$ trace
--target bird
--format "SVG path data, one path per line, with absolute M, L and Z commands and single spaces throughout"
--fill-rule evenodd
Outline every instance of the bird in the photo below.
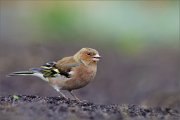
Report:
M 75 100 L 81 101 L 73 92 L 73 91 L 81 88 L 86 86 L 87 85 L 93 80 L 96 75 L 97 69 L 97 64 L 99 61 L 101 57 L 98 52 L 98 51 L 92 48 L 82 48 L 72 56 L 66 57 L 63 58 L 57 61 L 49 62 L 37 68 L 31 68 L 27 71 L 22 71 L 14 72 L 8 75 L 9 76 L 17 76 L 21 75 L 28 76 L 34 76 L 38 77 L 47 82 L 60 94 L 63 98 L 68 99 L 62 92 L 62 90 L 66 90 L 67 91 L 72 95 Z

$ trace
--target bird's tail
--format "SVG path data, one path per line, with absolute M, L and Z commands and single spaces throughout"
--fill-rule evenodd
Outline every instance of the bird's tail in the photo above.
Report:
M 43 80 L 48 81 L 48 79 L 43 76 L 43 74 L 38 71 L 32 70 L 28 70 L 30 71 L 21 71 L 10 73 L 12 74 L 7 75 L 8 77 L 15 76 L 35 76 L 41 78 Z
M 19 72 L 14 72 L 10 74 L 6 75 L 10 77 L 10 76 L 14 76 L 25 75 L 23 76 L 28 75 L 34 75 L 35 72 L 31 71 L 17 71 Z

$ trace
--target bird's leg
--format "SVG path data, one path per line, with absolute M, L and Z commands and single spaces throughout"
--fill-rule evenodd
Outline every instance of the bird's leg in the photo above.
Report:
M 54 86 L 53 87 L 59 94 L 60 92 L 61 97 L 64 97 L 62 98 L 68 99 L 59 89 L 58 87 Z
M 71 91 L 69 91 L 70 93 L 74 98 L 75 99 L 78 101 L 80 101 L 80 99 Z
M 60 91 L 58 91 L 62 97 L 66 99 L 67 100 L 69 99 Z

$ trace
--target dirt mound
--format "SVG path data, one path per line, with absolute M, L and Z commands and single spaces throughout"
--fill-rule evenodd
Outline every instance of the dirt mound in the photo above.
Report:
M 17 95 L 19 96 L 13 95 L 15 96 L 0 97 L 0 119 L 3 120 L 21 120 L 19 119 L 28 120 L 80 120 L 78 119 L 85 120 L 111 120 L 134 119 L 142 120 L 146 119 L 165 120 L 163 119 L 172 120 L 176 120 L 180 119 L 180 115 L 178 111 L 170 108 L 144 108 L 139 106 L 133 105 L 99 105 L 85 101 L 81 102 L 79 102 L 75 100 L 67 100 L 61 97 L 43 97 L 27 95 Z

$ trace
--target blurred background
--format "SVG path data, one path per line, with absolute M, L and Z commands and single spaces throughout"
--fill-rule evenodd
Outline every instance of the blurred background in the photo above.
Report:
M 57 92 L 45 82 L 35 77 L 6 77 L 6 75 L 14 71 L 25 70 L 33 67 L 37 67 L 47 62 L 60 60 L 62 57 L 72 55 L 83 47 L 91 47 L 98 50 L 103 59 L 99 62 L 97 75 L 94 81 L 87 86 L 75 92 L 81 99 L 85 99 L 96 103 L 105 104 L 113 103 L 114 104 L 140 104 L 146 106 L 163 106 L 180 108 L 180 55 L 179 24 L 179 1 L 128 1 L 112 2 L 104 1 L 100 2 L 94 1 L 88 2 L 78 1 L 74 2 L 46 1 L 1 1 L 0 2 L 0 96 L 12 94 L 26 94 L 45 96 L 58 96 Z

